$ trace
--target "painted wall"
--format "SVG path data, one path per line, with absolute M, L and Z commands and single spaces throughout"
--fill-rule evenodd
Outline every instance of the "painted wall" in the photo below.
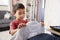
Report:
M 9 0 L 0 0 L 0 5 L 9 5 L 8 2 L 9 4 Z
M 45 23 L 45 28 L 49 28 L 49 26 L 60 26 L 60 0 L 46 0 L 45 11 L 45 21 L 44 19 Z

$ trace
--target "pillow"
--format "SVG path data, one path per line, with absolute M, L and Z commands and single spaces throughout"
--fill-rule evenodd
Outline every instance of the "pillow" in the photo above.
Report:
M 7 12 L 4 16 L 4 19 L 10 19 L 11 16 L 10 13 Z

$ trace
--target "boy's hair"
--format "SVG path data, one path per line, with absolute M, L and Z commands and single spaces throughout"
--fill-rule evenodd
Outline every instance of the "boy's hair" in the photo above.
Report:
M 16 11 L 16 10 L 21 9 L 25 9 L 24 5 L 20 3 L 15 4 L 13 7 L 13 11 L 15 15 Z

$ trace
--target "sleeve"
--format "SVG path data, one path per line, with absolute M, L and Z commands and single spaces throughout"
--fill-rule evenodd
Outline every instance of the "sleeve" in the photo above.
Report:
M 28 22 L 27 18 L 26 20 L 26 24 Z
M 10 24 L 10 29 L 15 29 L 16 27 L 15 28 L 15 24 L 16 23 L 12 22 Z

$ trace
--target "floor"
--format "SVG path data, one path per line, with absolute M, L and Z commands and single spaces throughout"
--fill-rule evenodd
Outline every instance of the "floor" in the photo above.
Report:
M 4 31 L 0 32 L 0 40 L 10 40 L 11 36 L 10 34 L 9 36 L 9 29 L 8 31 Z

